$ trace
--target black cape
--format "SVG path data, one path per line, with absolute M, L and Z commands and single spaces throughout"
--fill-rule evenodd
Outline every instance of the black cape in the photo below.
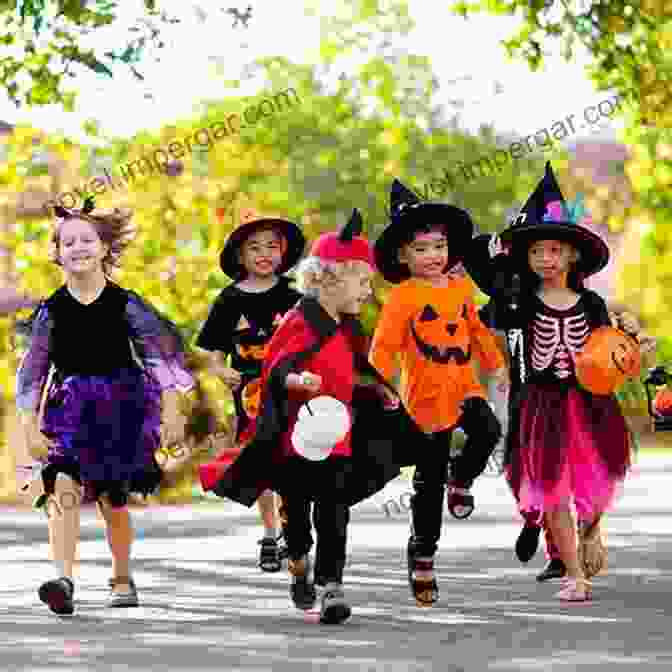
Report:
M 254 437 L 213 488 L 215 494 L 251 507 L 263 491 L 270 489 L 282 495 L 301 487 L 299 483 L 290 483 L 282 472 L 288 459 L 279 454 L 280 438 L 288 423 L 286 409 L 287 392 L 284 383 L 289 372 L 298 373 L 305 362 L 340 328 L 344 330 L 355 355 L 355 373 L 368 377 L 371 383 L 355 385 L 352 404 L 353 420 L 351 438 L 352 456 L 347 465 L 344 484 L 345 501 L 351 506 L 373 495 L 398 476 L 402 467 L 415 465 L 428 444 L 425 436 L 401 404 L 394 410 L 385 410 L 383 400 L 375 388 L 376 382 L 394 390 L 367 360 L 366 338 L 358 321 L 353 318 L 346 318 L 339 324 L 328 315 L 316 300 L 304 297 L 296 307 L 314 334 L 314 341 L 305 343 L 304 350 L 289 353 L 269 373 Z

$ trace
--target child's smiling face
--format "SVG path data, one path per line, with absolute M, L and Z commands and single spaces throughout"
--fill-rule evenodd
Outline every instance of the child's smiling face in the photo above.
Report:
M 103 243 L 96 229 L 90 222 L 72 217 L 60 224 L 58 247 L 58 257 L 66 273 L 79 275 L 94 272 L 102 268 L 102 261 L 106 257 L 109 247 Z
M 403 246 L 399 252 L 399 262 L 408 266 L 411 276 L 431 280 L 439 278 L 443 275 L 449 259 L 449 251 L 447 237 L 443 228 L 438 226 L 427 233 L 417 233 L 411 242 Z
M 240 261 L 249 276 L 266 278 L 275 274 L 282 261 L 284 250 L 284 237 L 271 228 L 257 232 L 249 236 L 242 244 L 240 254 Z

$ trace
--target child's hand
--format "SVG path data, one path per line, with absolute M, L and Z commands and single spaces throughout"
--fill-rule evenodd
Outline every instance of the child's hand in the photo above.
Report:
M 306 392 L 310 394 L 315 394 L 320 391 L 322 383 L 322 378 L 318 375 L 304 370 L 301 374 L 289 373 L 286 379 L 286 384 L 287 388 L 296 391 Z
M 231 390 L 236 389 L 240 386 L 242 379 L 241 373 L 230 367 L 221 366 L 216 369 L 216 374 Z
M 49 448 L 54 447 L 55 443 L 42 433 L 39 427 L 39 422 L 35 416 L 34 420 L 27 422 L 24 428 L 24 434 L 29 454 L 35 459 L 41 459 L 47 456 Z
M 635 316 L 630 313 L 624 312 L 615 313 L 610 313 L 610 318 L 614 327 L 634 336 L 637 336 L 641 330 L 641 326 Z
M 510 385 L 510 379 L 508 370 L 505 366 L 492 373 L 492 378 L 493 382 L 496 386 L 497 391 L 503 394 L 509 389 Z

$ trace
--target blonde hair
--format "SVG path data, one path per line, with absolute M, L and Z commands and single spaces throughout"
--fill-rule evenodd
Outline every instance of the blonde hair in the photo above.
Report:
M 101 241 L 110 248 L 102 261 L 103 270 L 105 275 L 109 275 L 113 269 L 119 267 L 122 254 L 131 242 L 136 232 L 135 228 L 131 223 L 132 211 L 126 209 L 114 208 L 113 210 L 99 211 L 94 214 L 84 212 L 80 210 L 70 210 L 68 218 L 61 218 L 57 219 L 52 235 L 51 242 L 52 247 L 50 256 L 52 261 L 62 267 L 59 252 L 62 224 L 70 219 L 78 219 L 92 224 Z
M 343 277 L 354 271 L 358 271 L 364 263 L 358 260 L 341 262 L 326 261 L 314 256 L 310 256 L 303 259 L 299 264 L 296 270 L 296 285 L 300 292 L 307 296 L 317 298 L 321 289 L 329 288 L 341 281 Z

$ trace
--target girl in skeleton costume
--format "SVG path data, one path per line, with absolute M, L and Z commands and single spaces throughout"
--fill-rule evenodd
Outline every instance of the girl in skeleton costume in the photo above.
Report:
M 53 234 L 54 260 L 64 271 L 66 282 L 39 306 L 31 318 L 18 331 L 29 337 L 29 346 L 18 371 L 16 399 L 32 455 L 46 456 L 42 474 L 49 515 L 49 534 L 56 567 L 56 577 L 40 585 L 39 597 L 56 614 L 73 614 L 73 569 L 79 532 L 80 503 L 96 501 L 105 522 L 108 541 L 112 555 L 110 607 L 131 607 L 139 604 L 129 565 L 132 529 L 127 503 L 130 492 L 149 494 L 160 484 L 161 472 L 153 456 L 161 441 L 168 446 L 181 440 L 185 423 L 178 410 L 179 392 L 192 389 L 193 379 L 184 366 L 184 347 L 177 329 L 133 291 L 124 289 L 109 280 L 109 274 L 129 240 L 129 215 L 118 210 L 111 213 L 94 213 L 93 199 L 87 199 L 81 210 L 54 209 L 58 218 Z M 48 388 L 42 424 L 38 419 L 39 404 L 52 367 L 53 379 Z
M 556 596 L 565 601 L 584 601 L 592 597 L 588 578 L 599 570 L 603 557 L 598 524 L 603 512 L 609 507 L 630 466 L 631 444 L 627 424 L 614 395 L 596 396 L 579 387 L 575 376 L 575 358 L 594 329 L 612 324 L 604 300 L 583 286 L 583 280 L 606 266 L 610 252 L 601 238 L 576 222 L 578 208 L 567 207 L 548 162 L 545 175 L 511 226 L 500 235 L 476 237 L 464 263 L 472 277 L 493 300 L 499 323 L 504 325 L 509 337 L 512 360 L 511 418 L 506 460 L 506 475 L 522 514 L 548 526 L 566 569 L 563 588 Z M 579 549 L 571 508 L 575 509 L 579 527 Z

